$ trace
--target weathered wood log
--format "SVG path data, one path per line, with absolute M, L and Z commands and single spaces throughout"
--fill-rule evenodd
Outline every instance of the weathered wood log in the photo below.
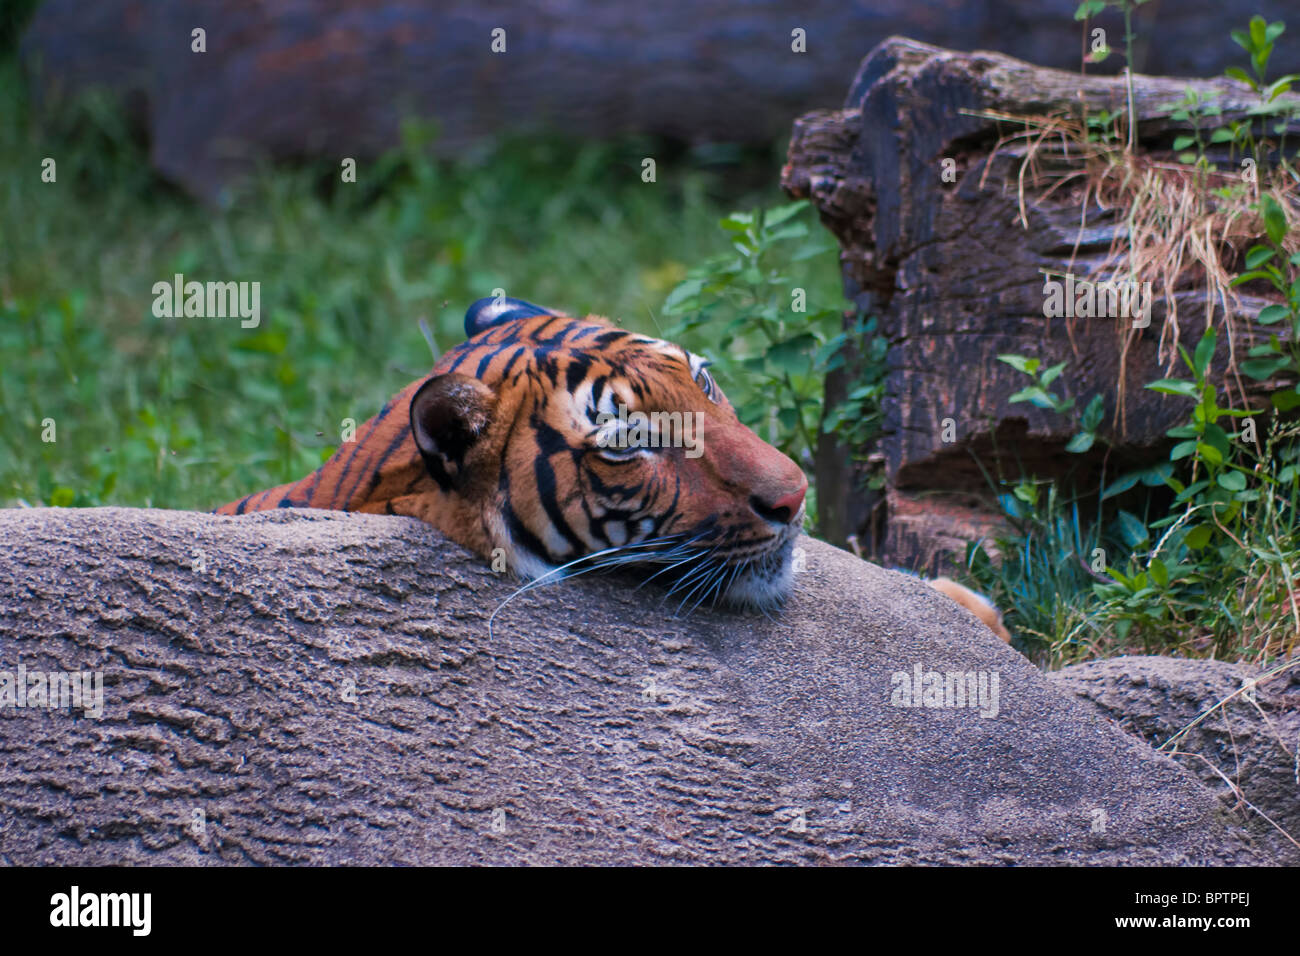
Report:
M 1126 242 L 1125 210 L 1090 208 L 1082 229 L 1082 191 L 1022 177 L 1028 145 L 1008 137 L 1018 126 L 1006 117 L 1075 117 L 1127 110 L 1124 81 L 1043 68 L 994 53 L 957 53 L 896 37 L 880 45 L 864 61 L 842 109 L 811 112 L 796 122 L 781 182 L 791 196 L 811 199 L 841 244 L 846 292 L 866 313 L 874 313 L 889 344 L 882 449 L 888 480 L 898 489 L 988 490 L 976 457 L 991 474 L 1055 476 L 1082 460 L 1062 451 L 1076 430 L 1072 417 L 1008 400 L 1030 381 L 996 357 L 1007 352 L 1069 365 L 1056 387 L 1081 405 L 1100 392 L 1107 403 L 1103 435 L 1112 442 L 1111 470 L 1162 457 L 1165 431 L 1186 415 L 1186 400 L 1144 390 L 1144 384 L 1177 372 L 1160 359 L 1171 358 L 1171 303 L 1176 305 L 1178 340 L 1194 345 L 1205 328 L 1206 294 L 1190 273 L 1166 297 L 1157 282 L 1148 328 L 1107 318 L 1048 317 L 1045 277 L 1112 278 L 1094 273 L 1115 241 Z M 1141 151 L 1163 151 L 1192 125 L 1171 119 L 1169 104 L 1181 99 L 1188 84 L 1223 111 L 1212 126 L 1242 119 L 1258 100 L 1244 85 L 1228 80 L 1191 81 L 1138 75 L 1133 85 Z M 1238 359 L 1254 341 L 1253 317 L 1266 300 L 1244 294 L 1240 310 L 1230 313 Z M 1039 167 L 1081 169 L 1077 161 L 1047 146 L 1036 158 Z M 1213 374 L 1240 397 L 1241 377 L 1227 373 L 1227 349 L 1221 346 Z M 1246 380 L 1245 399 L 1259 401 L 1262 394 Z M 831 541 L 856 529 L 828 528 Z M 828 513 L 850 513 L 842 502 Z M 1220 305 L 1215 327 L 1225 321 Z
M 1079 61 L 1083 27 L 1072 19 L 1078 0 L 940 0 L 924 4 L 895 0 L 858 4 L 812 0 L 793 6 L 785 0 L 673 0 L 647 5 L 561 0 L 539 5 L 471 0 L 279 0 L 272 4 L 233 0 L 95 0 L 45 0 L 25 36 L 24 52 L 45 95 L 104 84 L 129 95 L 148 131 L 156 167 L 197 195 L 217 199 L 230 179 L 260 158 L 367 158 L 397 144 L 403 117 L 437 120 L 440 150 L 455 155 L 486 136 L 548 127 L 566 135 L 605 136 L 627 130 L 668 134 L 693 141 L 772 141 L 798 112 L 837 99 L 865 49 L 892 33 L 904 33 L 942 44 L 989 48 L 1063 67 Z M 1152 72 L 1214 73 L 1241 57 L 1227 35 L 1257 11 L 1275 20 L 1288 10 L 1289 0 L 1173 4 L 1157 0 L 1138 9 L 1136 62 Z M 1280 74 L 1300 67 L 1300 53 L 1282 43 L 1272 59 Z M 1111 11 L 1097 20 L 1117 43 L 1122 21 Z M 206 53 L 190 51 L 194 29 L 206 30 Z M 494 30 L 503 30 L 504 52 L 493 52 Z M 796 52 L 795 29 L 804 30 L 804 52 Z
M 772 618 L 716 610 L 675 618 L 661 591 L 633 590 L 624 579 L 581 580 L 529 592 L 497 612 L 514 587 L 413 519 L 289 510 L 235 518 L 176 512 L 95 509 L 0 511 L 0 674 L 101 671 L 104 704 L 98 716 L 33 704 L 0 706 L 0 862 L 21 864 L 278 863 L 1227 863 L 1263 860 L 1196 778 L 1050 686 L 1039 672 L 965 612 L 923 584 L 808 539 L 792 603 Z M 984 674 L 986 691 L 981 706 L 898 707 L 900 687 L 915 670 Z

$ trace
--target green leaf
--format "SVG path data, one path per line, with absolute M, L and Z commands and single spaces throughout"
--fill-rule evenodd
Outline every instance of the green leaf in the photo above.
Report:
M 1083 0 L 1076 9 L 1074 16 L 1075 21 L 1082 21 L 1102 12 L 1105 7 L 1105 0 Z
M 1231 491 L 1242 491 L 1246 486 L 1246 479 L 1244 475 L 1237 471 L 1225 471 L 1217 476 L 1217 482 L 1221 488 Z
M 1100 393 L 1093 396 L 1082 415 L 1081 423 L 1084 432 L 1096 432 L 1101 424 L 1104 413 L 1104 399 Z
M 1290 358 L 1286 356 L 1276 356 L 1269 358 L 1252 358 L 1241 362 L 1239 367 L 1243 373 L 1255 380 L 1265 380 L 1291 364 Z
M 1230 282 L 1230 286 L 1234 287 L 1252 281 L 1259 279 L 1271 279 L 1270 273 L 1260 270 L 1252 270 L 1234 277 Z
M 1283 77 L 1272 84 L 1264 91 L 1264 95 L 1267 100 L 1271 102 L 1291 89 L 1292 82 L 1289 78 Z
M 1172 146 L 1173 151 L 1182 151 L 1195 144 L 1196 141 L 1194 137 L 1189 135 L 1180 135 L 1174 139 Z
M 53 489 L 50 494 L 49 503 L 51 507 L 71 507 L 76 497 L 76 492 L 71 488 L 64 486 L 60 486 Z
M 1204 460 L 1214 465 L 1220 465 L 1223 461 L 1223 455 L 1219 449 L 1210 444 L 1204 442 L 1196 443 L 1196 453 Z
M 1276 392 L 1270 396 L 1270 400 L 1274 407 L 1283 412 L 1289 411 L 1300 406 L 1300 396 L 1295 389 L 1289 389 Z
M 1131 472 L 1117 479 L 1105 488 L 1102 493 L 1100 500 L 1105 500 L 1130 489 L 1136 485 L 1140 478 L 1140 472 Z
M 1198 446 L 1198 442 L 1195 439 L 1182 442 L 1174 446 L 1170 453 L 1170 461 L 1176 461 L 1181 460 L 1194 452 Z
M 808 226 L 804 223 L 792 223 L 779 229 L 765 230 L 764 235 L 766 242 L 771 243 L 781 242 L 789 239 L 798 238 L 808 235 Z M 789 280 L 782 278 L 772 280 L 771 284 L 785 285 Z
M 1259 15 L 1254 15 L 1249 23 L 1249 34 L 1252 46 L 1252 52 L 1257 51 L 1267 45 L 1267 24 L 1263 17 Z
M 1287 318 L 1291 315 L 1291 311 L 1287 306 L 1281 305 L 1270 305 L 1260 310 L 1256 320 L 1262 324 L 1272 324 Z
M 1205 480 L 1201 480 L 1196 482 L 1179 492 L 1176 498 L 1176 503 L 1181 504 L 1193 498 L 1209 486 L 1209 482 Z
M 1198 379 L 1204 377 L 1215 351 L 1216 343 L 1216 335 L 1212 327 L 1207 329 L 1197 346 L 1193 358 L 1193 366 Z
M 1152 580 L 1162 588 L 1167 587 L 1169 582 L 1169 576 L 1167 568 L 1161 559 L 1157 557 L 1153 557 L 1149 563 L 1148 568 Z
M 1205 442 L 1219 452 L 1221 458 L 1225 460 L 1231 456 L 1232 452 L 1231 438 L 1224 429 L 1216 424 L 1211 423 L 1206 425 L 1204 435 Z
M 1266 193 L 1261 197 L 1260 204 L 1266 232 L 1271 241 L 1280 246 L 1288 231 L 1286 216 L 1281 206 L 1271 195 Z
M 1194 527 L 1187 532 L 1183 539 L 1184 544 L 1189 548 L 1194 550 L 1198 550 L 1205 547 L 1209 542 L 1212 536 L 1213 529 L 1211 525 L 1202 524 Z
M 1242 69 L 1238 67 L 1231 67 L 1225 70 L 1225 75 L 1231 78 L 1236 79 L 1255 89 L 1256 85 L 1252 78 Z M 1236 33 L 1241 31 L 1233 31 Z
M 1030 358 L 1018 355 L 1010 354 L 1002 354 L 997 356 L 999 360 L 1026 374 L 1033 375 L 1037 370 L 1040 364 L 1040 360 L 1036 358 Z
M 1050 386 L 1052 382 L 1056 380 L 1066 367 L 1067 362 L 1061 362 L 1044 370 L 1039 377 L 1039 384 L 1044 388 Z
M 1180 380 L 1164 379 L 1145 385 L 1147 389 L 1166 394 L 1179 395 L 1195 399 L 1201 398 L 1199 390 L 1194 382 Z
M 685 311 L 690 311 L 685 306 L 703 290 L 706 281 L 701 278 L 689 278 L 679 283 L 667 296 L 662 307 L 662 312 L 669 315 L 680 314 Z
M 1260 245 L 1254 245 L 1247 253 L 1245 261 L 1247 269 L 1255 269 L 1271 259 L 1275 256 L 1275 251 L 1268 246 Z
M 805 199 L 797 202 L 767 210 L 763 217 L 763 226 L 766 231 L 772 229 L 808 208 L 809 204 Z
M 753 223 L 753 214 L 734 212 L 719 221 L 719 226 L 723 229 L 730 232 L 741 233 L 745 232 Z
M 1136 548 L 1149 540 L 1149 533 L 1143 522 L 1130 512 L 1120 509 L 1117 515 L 1121 536 L 1129 547 Z
M 807 371 L 817 348 L 816 338 L 810 333 L 802 333 L 789 339 L 774 344 L 766 351 L 766 358 L 783 371 L 794 374 L 800 374 Z
M 1140 480 L 1143 485 L 1149 487 L 1157 487 L 1168 483 L 1173 471 L 1172 463 L 1165 462 L 1140 472 Z
M 1017 520 L 1027 517 L 1030 513 L 1014 495 L 1004 493 L 998 495 L 999 502 L 1006 514 L 1011 518 Z
M 1053 397 L 1037 386 L 1029 386 L 1011 395 L 1008 399 L 1009 403 L 1029 402 L 1037 407 L 1048 409 L 1056 409 L 1057 403 Z
M 1083 453 L 1089 450 L 1092 446 L 1095 440 L 1095 434 L 1087 431 L 1076 434 L 1065 447 L 1065 451 L 1073 453 Z

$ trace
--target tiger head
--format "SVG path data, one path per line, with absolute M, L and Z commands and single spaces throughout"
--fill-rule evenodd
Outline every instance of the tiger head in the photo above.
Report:
M 600 316 L 577 319 L 513 299 L 487 298 L 472 305 L 465 318 L 468 341 L 447 353 L 414 394 L 409 405 L 411 433 L 438 499 L 419 515 L 486 556 L 501 557 L 525 579 L 595 566 L 636 565 L 674 582 L 672 590 L 692 602 L 721 599 L 730 604 L 762 608 L 781 603 L 792 586 L 792 549 L 803 522 L 807 479 L 797 464 L 743 425 L 701 358 L 672 343 L 618 329 Z

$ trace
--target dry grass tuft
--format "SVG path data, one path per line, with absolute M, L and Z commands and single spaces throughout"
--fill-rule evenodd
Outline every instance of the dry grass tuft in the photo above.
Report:
M 1257 207 L 1262 194 L 1270 193 L 1287 215 L 1289 226 L 1300 221 L 1300 183 L 1287 168 L 1256 169 L 1257 175 L 1248 179 L 1239 170 L 1219 171 L 1205 161 L 1189 165 L 1125 149 L 1118 140 L 1102 141 L 1088 135 L 1085 123 L 1072 116 L 1024 116 L 988 111 L 975 114 L 1019 127 L 997 140 L 991 155 L 1007 150 L 1021 153 L 1017 184 L 1021 224 L 1029 229 L 1029 201 L 1040 205 L 1064 189 L 1080 213 L 1079 226 L 1068 272 L 1072 272 L 1088 230 L 1111 226 L 1114 238 L 1102 258 L 1088 262 L 1085 278 L 1095 282 L 1148 282 L 1166 306 L 1166 321 L 1161 324 L 1158 356 L 1167 369 L 1174 367 L 1181 336 L 1177 293 L 1203 289 L 1205 327 L 1217 325 L 1228 344 L 1228 372 L 1238 394 L 1234 397 L 1245 403 L 1245 390 L 1237 371 L 1237 322 L 1246 312 L 1231 279 L 1242 271 L 1246 250 L 1265 234 Z M 1123 434 L 1125 372 L 1128 349 L 1140 331 L 1119 326 L 1116 331 L 1122 340 L 1115 423 Z M 1300 250 L 1300 230 L 1290 229 L 1284 244 L 1289 254 Z M 1077 355 L 1073 319 L 1068 331 Z M 988 163 L 980 183 L 984 186 L 993 164 Z

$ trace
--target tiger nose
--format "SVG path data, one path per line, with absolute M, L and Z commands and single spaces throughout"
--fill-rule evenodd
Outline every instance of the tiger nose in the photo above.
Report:
M 800 472 L 798 488 L 772 500 L 769 495 L 751 494 L 750 505 L 754 512 L 767 521 L 778 524 L 789 524 L 803 504 L 808 485 L 806 477 Z

